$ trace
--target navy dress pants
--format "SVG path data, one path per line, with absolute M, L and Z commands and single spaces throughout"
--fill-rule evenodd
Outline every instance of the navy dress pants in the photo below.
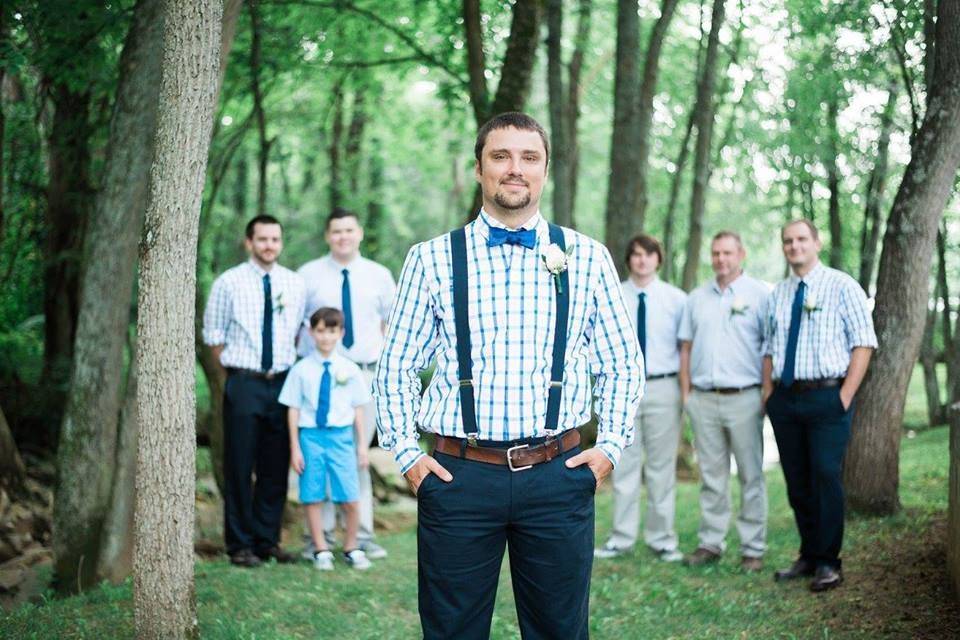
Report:
M 225 492 L 224 501 L 226 550 L 231 555 L 242 550 L 265 551 L 278 544 L 283 510 L 285 505 L 290 451 L 285 407 L 277 402 L 285 377 L 280 375 L 269 380 L 238 372 L 229 374 L 224 388 L 224 462 Z
M 437 454 L 436 458 L 454 477 L 449 484 L 430 473 L 418 490 L 418 550 L 419 610 L 424 637 L 428 640 L 450 639 L 465 640 L 489 638 L 497 586 L 505 548 L 509 550 L 510 569 L 521 635 L 525 640 L 554 639 L 575 640 L 588 638 L 589 589 L 593 556 L 595 476 L 586 465 L 569 469 L 563 463 L 580 450 L 575 448 L 557 458 L 514 473 L 506 467 Z
M 843 459 L 850 435 L 854 405 L 845 410 L 839 397 L 839 387 L 833 387 L 794 392 L 777 387 L 767 403 L 767 413 L 772 423 L 778 447 L 790 505 L 794 513 L 801 541 L 800 557 L 818 566 L 839 567 L 844 528 L 844 495 L 842 483 Z

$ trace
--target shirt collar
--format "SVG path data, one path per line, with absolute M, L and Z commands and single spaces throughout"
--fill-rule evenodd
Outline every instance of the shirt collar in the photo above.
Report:
M 332 364 L 336 361 L 337 355 L 335 351 L 331 353 L 330 357 L 325 357 L 315 348 L 310 355 L 316 362 L 322 365 L 325 362 L 329 362 Z
M 355 270 L 359 264 L 361 259 L 361 255 L 359 252 L 348 264 L 344 265 L 334 259 L 332 254 L 328 253 L 325 257 L 325 259 L 333 270 L 340 272 L 344 269 L 346 269 L 351 272 Z
M 642 293 L 649 293 L 659 286 L 661 282 L 659 275 L 655 275 L 653 279 L 644 287 L 637 285 L 632 278 L 628 277 L 626 281 L 629 285 L 637 294 Z
M 737 288 L 745 276 L 745 271 L 741 270 L 740 274 L 731 282 L 725 288 L 735 294 L 737 293 Z M 715 277 L 710 283 L 712 290 L 719 295 L 723 295 L 724 291 L 720 287 Z
M 801 280 L 809 286 L 814 284 L 826 273 L 826 269 L 823 264 L 824 263 L 818 261 L 817 265 L 803 277 L 799 277 L 791 270 L 788 279 L 792 285 L 797 286 Z
M 269 271 L 265 270 L 251 258 L 246 262 L 261 279 L 265 275 L 271 275 L 275 272 L 273 270 Z
M 535 230 L 538 238 L 542 240 L 547 231 L 547 226 L 539 210 L 518 229 L 511 229 L 491 216 L 481 208 L 477 219 L 474 223 L 474 229 L 485 239 L 489 237 L 489 228 L 494 227 L 511 230 L 526 230 L 531 229 Z

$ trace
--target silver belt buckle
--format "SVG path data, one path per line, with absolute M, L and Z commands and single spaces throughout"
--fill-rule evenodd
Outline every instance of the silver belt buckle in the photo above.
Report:
M 526 448 L 530 446 L 527 444 L 523 444 L 508 448 L 506 452 L 507 465 L 511 472 L 516 472 L 525 470 L 530 468 L 534 465 L 528 465 L 519 467 L 515 467 L 513 463 L 511 455 L 513 451 Z

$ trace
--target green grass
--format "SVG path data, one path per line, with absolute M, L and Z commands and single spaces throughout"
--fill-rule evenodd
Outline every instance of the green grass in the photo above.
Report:
M 380 537 L 391 556 L 364 574 L 348 571 L 341 563 L 333 574 L 320 574 L 306 564 L 294 566 L 272 565 L 256 571 L 234 569 L 224 561 L 200 561 L 195 572 L 199 622 L 202 638 L 258 640 L 329 637 L 385 639 L 418 637 L 415 534 L 411 526 Z M 728 553 L 719 565 L 695 570 L 657 562 L 643 550 L 616 562 L 595 563 L 591 605 L 591 637 L 624 639 L 713 638 L 793 638 L 876 637 L 875 633 L 851 631 L 848 619 L 822 616 L 822 606 L 800 585 L 775 585 L 768 571 L 751 576 L 738 571 L 735 534 L 731 533 Z M 946 510 L 948 429 L 937 427 L 902 441 L 901 494 L 905 509 L 900 515 L 884 519 L 849 518 L 845 547 L 848 551 L 848 577 L 853 583 L 857 568 L 849 559 L 867 557 L 878 541 L 896 539 Z M 134 637 L 130 581 L 120 586 L 102 586 L 70 599 L 53 599 L 49 593 L 40 604 L 27 605 L 0 618 L 0 637 L 29 639 Z M 770 502 L 768 569 L 792 561 L 798 544 L 792 517 L 786 502 L 781 472 L 776 468 L 768 474 Z M 678 491 L 677 524 L 683 548 L 688 551 L 695 545 L 698 516 L 696 485 L 682 484 Z M 508 571 L 504 565 L 493 624 L 493 639 L 518 638 Z M 612 495 L 605 489 L 597 498 L 597 540 L 603 540 L 609 528 Z

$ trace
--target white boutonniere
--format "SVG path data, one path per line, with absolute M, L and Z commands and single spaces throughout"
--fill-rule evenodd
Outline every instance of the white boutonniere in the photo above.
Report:
M 340 371 L 336 371 L 334 374 L 335 381 L 337 386 L 344 386 L 350 381 L 351 377 L 348 372 Z
M 818 305 L 815 295 L 809 292 L 804 298 L 803 307 L 806 312 L 810 314 L 821 309 Z
M 749 304 L 739 296 L 735 296 L 731 304 L 730 313 L 731 316 L 744 315 L 749 308 Z
M 282 297 L 284 292 L 280 291 L 275 297 L 274 304 L 273 303 L 274 312 L 278 314 L 282 314 L 285 308 L 285 306 Z
M 568 269 L 569 251 L 565 252 L 559 245 L 552 243 L 546 247 L 541 255 L 546 268 L 553 275 L 555 280 L 555 284 L 558 294 L 563 294 L 562 282 L 559 276 Z

